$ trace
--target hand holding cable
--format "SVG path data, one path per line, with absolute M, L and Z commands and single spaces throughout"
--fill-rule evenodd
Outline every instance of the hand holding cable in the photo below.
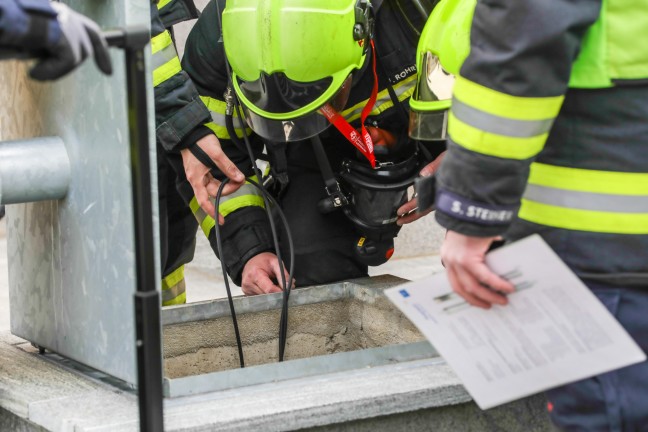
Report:
M 180 150 L 187 179 L 191 185 L 198 203 L 203 210 L 216 220 L 216 209 L 210 197 L 215 197 L 221 183 L 209 172 L 215 166 L 231 180 L 224 188 L 223 195 L 231 194 L 240 188 L 245 182 L 245 176 L 227 156 L 222 150 L 219 140 L 215 135 L 209 134 L 197 141 L 194 148 Z M 220 225 L 224 223 L 223 217 L 219 214 L 218 219 Z
M 241 288 L 246 296 L 281 292 L 283 291 L 279 284 L 281 277 L 280 268 L 277 256 L 270 252 L 263 252 L 248 260 L 243 270 Z M 283 268 L 285 278 L 288 282 L 290 276 L 284 264 Z M 296 287 L 294 278 L 292 284 L 292 288 Z

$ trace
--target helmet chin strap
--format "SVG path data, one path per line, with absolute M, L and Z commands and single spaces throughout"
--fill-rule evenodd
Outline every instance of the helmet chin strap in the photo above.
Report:
M 370 39 L 372 62 L 372 69 L 374 82 L 370 97 L 361 114 L 361 134 L 358 133 L 347 121 L 343 116 L 328 103 L 318 110 L 336 129 L 367 158 L 373 168 L 375 168 L 376 164 L 373 141 L 365 126 L 365 122 L 367 117 L 372 110 L 376 102 L 378 90 L 378 79 L 376 69 L 376 52 L 373 38 Z

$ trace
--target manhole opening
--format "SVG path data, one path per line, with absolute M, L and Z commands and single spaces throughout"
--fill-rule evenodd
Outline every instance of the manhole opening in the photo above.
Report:
M 415 327 L 383 297 L 363 301 L 353 296 L 324 302 L 294 306 L 290 308 L 288 336 L 285 359 L 291 360 L 386 346 L 418 342 L 424 339 Z M 165 376 L 172 379 L 239 368 L 238 355 L 231 319 L 229 315 L 205 320 L 166 325 L 164 329 L 164 357 Z M 239 314 L 238 319 L 246 366 L 274 363 L 278 361 L 278 328 L 280 313 L 279 309 Z

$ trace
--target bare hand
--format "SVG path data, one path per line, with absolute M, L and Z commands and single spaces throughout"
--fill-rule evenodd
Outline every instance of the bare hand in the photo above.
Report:
M 248 260 L 243 270 L 242 279 L 242 291 L 247 296 L 270 293 L 283 292 L 279 284 L 282 280 L 279 265 L 278 258 L 273 253 L 267 252 L 259 254 Z M 288 281 L 289 275 L 287 268 L 284 265 L 285 280 Z M 294 279 L 291 283 L 293 289 L 295 285 Z
M 413 222 L 425 216 L 433 211 L 433 207 L 422 212 L 417 212 L 418 204 L 416 196 L 415 196 L 400 207 L 397 211 L 398 219 L 396 223 L 400 226 Z M 445 154 L 445 151 L 430 163 L 423 168 L 419 174 L 423 177 L 427 177 L 433 175 L 438 169 Z
M 485 263 L 485 255 L 492 242 L 501 238 L 493 237 L 483 238 L 466 236 L 453 231 L 448 231 L 441 249 L 441 258 L 446 268 L 449 280 L 454 290 L 473 306 L 489 309 L 492 304 L 506 305 L 508 301 L 505 295 L 514 292 L 514 286 L 491 271 Z
M 187 149 L 183 149 L 181 152 L 185 172 L 187 179 L 191 185 L 198 203 L 203 210 L 212 217 L 216 219 L 216 209 L 210 197 L 215 197 L 220 186 L 221 182 L 213 177 L 209 171 L 209 168 L 203 164 Z M 243 174 L 229 158 L 225 154 L 222 150 L 219 140 L 215 135 L 210 134 L 197 141 L 197 145 L 213 160 L 216 165 L 231 181 L 224 187 L 223 195 L 227 195 L 232 193 L 239 189 L 245 182 L 245 178 Z M 219 225 L 224 222 L 223 218 L 219 215 Z

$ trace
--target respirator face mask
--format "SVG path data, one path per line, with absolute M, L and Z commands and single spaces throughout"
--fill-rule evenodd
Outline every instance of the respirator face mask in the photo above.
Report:
M 389 260 L 394 251 L 394 240 L 401 228 L 396 222 L 398 218 L 397 210 L 408 201 L 408 189 L 414 182 L 424 162 L 414 141 L 405 140 L 397 155 L 379 155 L 382 161 L 378 160 L 374 169 L 364 161 L 345 159 L 339 172 L 334 176 L 327 179 L 326 171 L 331 172 L 329 168 L 322 169 L 327 187 L 328 196 L 317 205 L 321 213 L 328 213 L 339 208 L 354 225 L 359 235 L 355 248 L 355 256 L 358 261 L 370 266 L 378 266 Z M 320 154 L 315 150 L 321 168 L 323 163 Z M 314 148 L 319 144 L 314 143 Z

